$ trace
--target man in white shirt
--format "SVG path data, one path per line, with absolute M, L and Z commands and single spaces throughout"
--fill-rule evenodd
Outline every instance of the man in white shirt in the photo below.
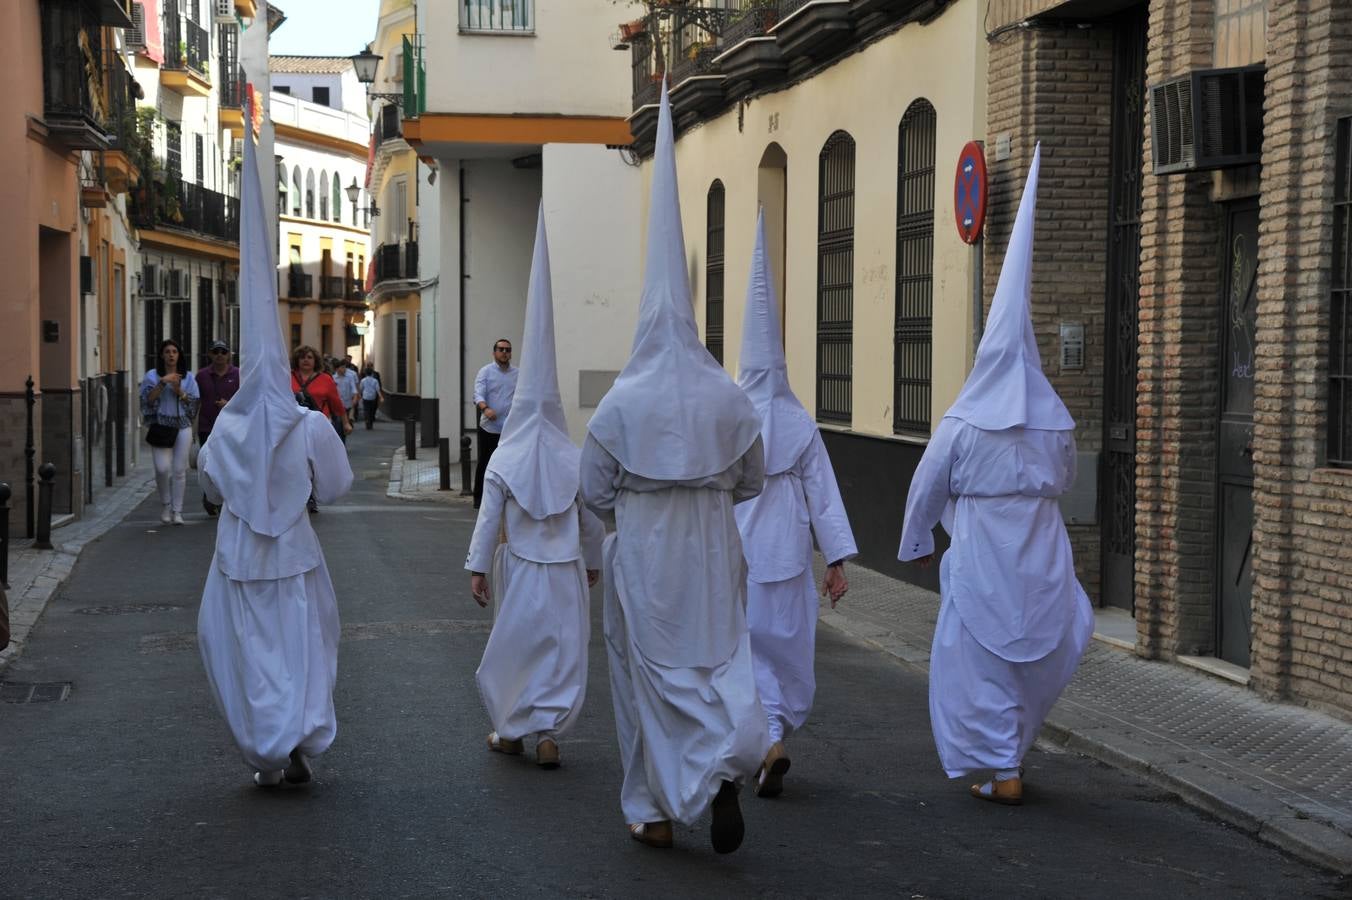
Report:
M 348 421 L 349 426 L 355 426 L 353 419 L 359 387 L 359 379 L 345 359 L 337 362 L 335 367 L 334 378 Z
M 361 397 L 366 430 L 372 430 L 374 423 L 375 415 L 382 393 L 379 380 L 373 370 L 368 369 L 367 373 L 358 384 L 358 391 Z
M 481 368 L 475 377 L 474 401 L 481 414 L 477 435 L 477 450 L 478 458 L 474 487 L 474 508 L 478 509 L 482 500 L 484 475 L 489 461 L 499 442 L 504 424 L 510 411 L 519 370 L 511 364 L 512 343 L 503 337 L 494 342 L 493 351 L 494 361 Z

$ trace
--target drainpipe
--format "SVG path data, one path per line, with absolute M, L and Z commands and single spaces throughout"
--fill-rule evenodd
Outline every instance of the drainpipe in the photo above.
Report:
M 459 320 L 459 390 L 457 414 L 462 438 L 467 434 L 464 412 L 466 349 L 466 339 L 465 335 L 466 319 L 465 305 L 466 301 L 466 282 L 469 276 L 466 272 L 466 216 L 465 205 L 468 201 L 465 195 L 465 170 L 462 161 L 458 166 L 459 196 L 458 225 L 459 259 L 459 302 L 458 306 Z

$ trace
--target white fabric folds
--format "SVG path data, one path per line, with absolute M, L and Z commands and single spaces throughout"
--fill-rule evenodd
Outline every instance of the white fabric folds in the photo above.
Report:
M 336 600 L 320 547 L 304 509 L 312 490 L 319 503 L 332 503 L 350 490 L 352 474 L 344 448 L 325 415 L 301 410 L 292 396 L 276 311 L 275 275 L 270 247 L 273 231 L 266 222 L 252 134 L 246 129 L 241 177 L 241 354 L 246 363 L 240 390 L 222 412 L 199 458 L 200 481 L 209 501 L 222 505 L 213 560 L 205 585 L 198 620 L 199 646 L 213 697 L 246 761 L 262 772 L 284 768 L 293 749 L 312 757 L 327 750 L 337 730 L 332 694 L 336 676 L 339 624 Z
M 538 220 L 523 340 L 525 354 L 514 400 L 500 443 L 486 470 L 482 500 L 465 567 L 468 571 L 489 573 L 495 606 L 494 624 L 475 679 L 494 730 L 504 739 L 515 740 L 531 734 L 559 737 L 573 725 L 585 701 L 590 623 L 586 569 L 599 569 L 604 528 L 578 497 L 580 452 L 567 436 L 567 424 L 559 397 L 548 250 L 542 208 Z M 498 545 L 499 526 L 505 526 L 508 541 Z
M 664 83 L 654 155 L 645 276 L 638 321 L 631 356 L 588 424 L 589 432 L 627 471 L 653 479 L 682 480 L 717 475 L 746 453 L 761 430 L 749 400 L 701 344 L 693 314 L 678 198 L 670 108 Z

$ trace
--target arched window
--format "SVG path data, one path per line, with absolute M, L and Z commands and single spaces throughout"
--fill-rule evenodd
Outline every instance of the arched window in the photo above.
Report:
M 935 174 L 937 118 L 934 107 L 925 99 L 917 99 L 908 107 L 899 125 L 897 191 L 895 308 L 894 315 L 894 377 L 893 428 L 898 434 L 930 435 L 931 399 Z
M 291 215 L 298 217 L 301 215 L 303 198 L 301 170 L 298 166 L 294 166 L 292 176 L 292 196 Z
M 306 176 L 305 195 L 305 217 L 311 219 L 315 218 L 315 175 L 313 170 L 307 170 Z
M 852 408 L 853 263 L 854 219 L 855 142 L 847 132 L 837 131 L 828 138 L 819 155 L 817 323 L 817 417 L 819 421 L 850 425 Z
M 320 174 L 318 183 L 319 187 L 318 191 L 319 197 L 319 218 L 324 221 L 328 221 L 329 217 L 329 205 L 328 176 L 327 170 L 322 170 Z
M 709 352 L 721 365 L 724 361 L 724 314 L 725 190 L 721 180 L 714 180 L 707 193 L 705 309 L 705 343 Z
M 277 210 L 279 214 L 285 214 L 288 209 L 288 194 L 289 174 L 284 164 L 277 164 L 275 175 L 277 183 Z
M 332 177 L 332 188 L 331 197 L 333 220 L 336 223 L 341 223 L 342 217 L 342 189 L 339 174 L 335 171 Z

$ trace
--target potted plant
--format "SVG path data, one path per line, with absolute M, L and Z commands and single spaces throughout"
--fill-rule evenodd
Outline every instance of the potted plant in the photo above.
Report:
M 630 40 L 646 31 L 646 20 L 642 18 L 626 23 L 621 23 L 620 28 L 621 37 L 626 41 Z
M 180 67 L 186 67 L 187 63 L 187 46 L 186 41 L 180 40 L 178 45 L 179 63 Z

